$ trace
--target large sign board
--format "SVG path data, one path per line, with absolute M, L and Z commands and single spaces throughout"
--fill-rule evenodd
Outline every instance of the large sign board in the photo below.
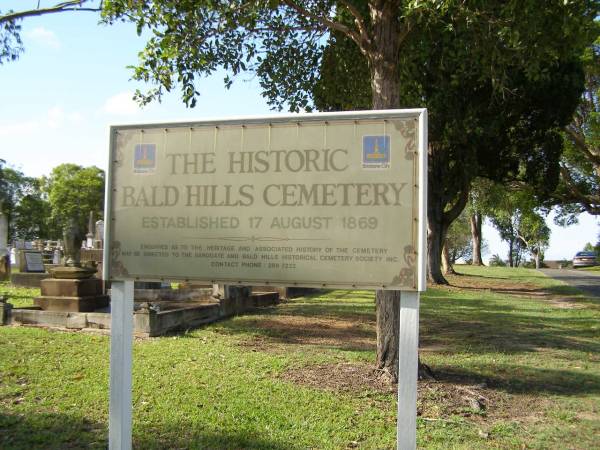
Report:
M 234 284 L 306 286 L 410 290 L 424 290 L 426 155 L 427 126 L 426 109 L 338 113 L 325 113 L 199 121 L 199 122 L 113 126 L 110 130 L 110 164 L 107 184 L 105 278 L 112 280 L 201 280 Z

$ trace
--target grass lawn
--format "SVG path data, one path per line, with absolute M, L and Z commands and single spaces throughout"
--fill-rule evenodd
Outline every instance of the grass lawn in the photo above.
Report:
M 379 384 L 371 366 L 375 358 L 374 295 L 365 291 L 334 291 L 304 298 L 175 336 L 138 340 L 134 344 L 134 448 L 279 449 L 374 449 L 395 448 L 395 388 Z M 431 289 L 422 297 L 421 322 L 421 359 L 433 369 L 436 379 L 419 381 L 418 447 L 436 449 L 526 448 L 585 449 L 600 448 L 600 300 L 592 300 L 532 269 L 460 267 L 448 287 Z M 20 327 L 0 327 L 0 449 L 58 448 L 107 448 L 109 337 L 99 335 Z M 25 305 L 36 290 L 12 290 L 0 284 L 0 294 L 7 294 L 15 304 Z

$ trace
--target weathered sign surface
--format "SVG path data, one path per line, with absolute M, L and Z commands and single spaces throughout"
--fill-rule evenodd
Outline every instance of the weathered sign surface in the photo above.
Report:
M 424 110 L 396 110 L 387 112 L 315 114 L 168 124 L 115 126 L 111 128 L 111 161 L 107 194 L 107 239 L 106 278 L 114 280 L 193 279 L 241 284 L 269 284 L 414 290 L 425 288 L 419 268 L 424 251 L 424 189 L 426 118 Z

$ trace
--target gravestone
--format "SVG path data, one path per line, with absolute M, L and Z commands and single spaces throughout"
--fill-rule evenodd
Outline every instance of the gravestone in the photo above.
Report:
M 60 265 L 61 259 L 61 253 L 59 249 L 57 248 L 55 248 L 53 252 L 52 264 L 55 265 Z
M 93 248 L 101 249 L 103 248 L 104 234 L 104 221 L 102 220 L 98 220 L 95 224 L 95 232 L 94 241 L 95 247 Z
M 90 213 L 88 223 L 88 231 L 86 235 L 85 248 L 91 249 L 94 248 L 94 235 L 95 229 L 94 218 L 94 214 L 91 210 Z
M 45 272 L 45 268 L 44 268 L 42 252 L 35 250 L 24 250 L 20 252 L 19 264 L 20 262 L 20 272 L 35 273 L 41 273 Z

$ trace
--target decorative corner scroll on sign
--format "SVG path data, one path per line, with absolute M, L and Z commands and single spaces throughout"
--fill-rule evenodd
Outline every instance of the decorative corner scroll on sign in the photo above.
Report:
M 121 253 L 121 245 L 120 241 L 113 241 L 111 245 L 111 277 L 121 277 L 130 275 L 128 271 L 120 259 Z
M 415 276 L 416 251 L 412 245 L 404 246 L 404 260 L 407 266 L 408 267 L 403 268 L 398 275 L 394 277 L 391 283 L 393 285 L 400 286 L 404 286 L 415 287 Z
M 417 150 L 416 145 L 416 122 L 413 120 L 400 120 L 395 123 L 396 127 L 400 132 L 403 138 L 407 140 L 405 148 L 405 160 L 413 160 Z

